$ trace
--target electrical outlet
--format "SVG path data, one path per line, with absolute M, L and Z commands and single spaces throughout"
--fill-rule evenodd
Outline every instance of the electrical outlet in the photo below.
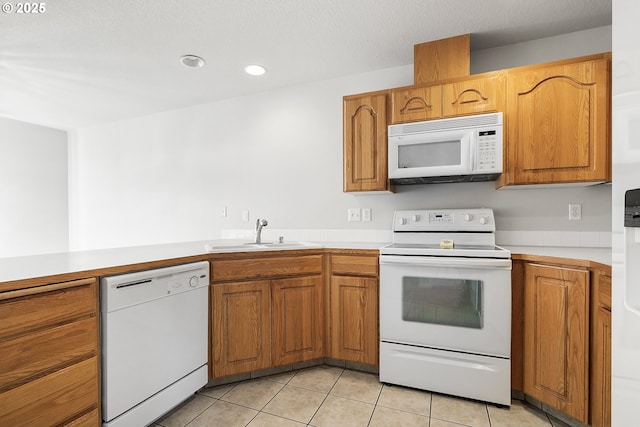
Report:
M 362 221 L 369 222 L 371 221 L 371 208 L 363 208 L 362 211 Z
M 249 211 L 247 210 L 243 210 L 241 214 L 242 216 L 242 221 L 248 222 L 249 220 Z
M 349 208 L 348 211 L 348 221 L 352 222 L 353 221 L 361 221 L 361 213 L 359 208 Z
M 581 204 L 569 204 L 569 220 L 581 220 Z

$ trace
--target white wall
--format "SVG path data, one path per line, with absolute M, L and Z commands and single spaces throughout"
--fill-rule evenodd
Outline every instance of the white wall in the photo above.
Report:
M 42 253 L 60 252 L 67 251 L 69 246 L 68 227 L 67 145 L 67 133 L 62 131 L 0 117 L 0 257 L 8 257 Z
M 407 186 L 398 187 L 394 195 L 356 195 L 342 193 L 342 95 L 411 84 L 413 67 L 407 66 L 299 86 L 78 130 L 70 141 L 72 186 L 71 195 L 71 248 L 80 249 L 219 238 L 223 229 L 251 229 L 257 217 L 267 218 L 272 229 L 318 229 L 389 230 L 393 211 L 402 208 L 489 206 L 495 208 L 499 230 L 609 231 L 611 186 L 495 191 L 493 182 Z M 611 46 L 610 27 L 553 38 L 552 44 L 562 48 L 551 59 L 608 51 Z M 519 66 L 529 56 L 532 63 L 545 61 L 549 39 L 542 39 L 537 50 L 534 43 L 505 49 L 506 54 L 501 67 L 508 67 L 512 56 Z M 348 207 L 372 207 L 372 222 L 346 222 Z M 568 202 L 582 204 L 583 220 L 568 222 Z M 250 222 L 241 221 L 241 210 L 250 210 Z M 228 209 L 228 217 L 218 216 L 223 205 Z M 475 61 L 482 62 L 482 53 L 476 53 Z M 497 55 L 495 49 L 486 55 Z M 524 55 L 525 50 L 537 53 Z
M 612 41 L 612 26 L 605 26 L 531 41 L 471 52 L 471 74 L 498 70 L 506 68 L 521 66 L 570 58 L 611 51 Z

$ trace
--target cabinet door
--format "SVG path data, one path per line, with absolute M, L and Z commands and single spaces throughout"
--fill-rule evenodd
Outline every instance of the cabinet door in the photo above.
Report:
M 607 309 L 603 307 L 599 307 L 595 314 L 595 326 L 593 348 L 593 356 L 594 360 L 592 362 L 593 370 L 591 402 L 592 415 L 591 416 L 591 427 L 607 427 L 611 426 L 611 312 Z
M 610 181 L 610 89 L 609 60 L 602 59 L 512 73 L 507 76 L 507 130 L 505 171 L 507 175 L 504 179 L 506 184 L 538 184 Z
M 611 427 L 611 421 L 611 292 L 611 270 L 606 271 L 595 271 L 593 275 L 593 282 L 592 306 L 593 320 L 592 324 L 591 361 L 591 427 Z
M 270 343 L 271 339 L 270 316 L 270 287 L 268 281 L 255 281 L 211 285 L 212 323 L 213 376 L 216 377 L 253 371 L 270 367 Z
M 331 305 L 330 309 L 331 317 L 331 357 L 339 359 L 374 365 L 378 364 L 378 344 L 379 340 L 378 317 L 378 280 L 374 278 L 365 278 L 341 276 L 332 276 L 330 295 Z
M 505 82 L 504 77 L 498 76 L 479 79 L 465 80 L 448 84 L 442 86 L 443 110 L 443 116 L 448 117 L 473 114 L 495 112 L 503 111 L 505 103 Z
M 273 366 L 279 366 L 323 357 L 323 334 L 324 316 L 322 276 L 309 277 L 275 280 L 271 283 L 272 301 L 272 346 Z
M 361 191 L 386 191 L 390 189 L 388 180 L 387 147 L 387 94 L 378 94 L 376 95 L 364 95 L 357 97 L 345 97 L 343 104 L 343 158 L 344 192 Z
M 589 293 L 589 271 L 583 270 L 533 264 L 526 264 L 525 269 L 525 331 L 524 354 L 524 392 L 538 400 L 544 402 L 586 424 L 588 423 L 588 356 L 589 344 L 588 335 L 589 313 L 588 309 Z
M 392 91 L 392 112 L 391 123 L 394 124 L 433 119 L 442 117 L 441 90 L 441 86 L 429 86 L 416 88 L 396 90 Z

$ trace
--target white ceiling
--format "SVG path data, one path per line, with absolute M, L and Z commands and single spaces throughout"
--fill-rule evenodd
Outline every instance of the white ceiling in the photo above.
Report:
M 39 14 L 0 13 L 0 116 L 65 129 L 82 127 L 234 97 L 275 88 L 413 63 L 413 44 L 472 33 L 472 51 L 611 24 L 611 0 L 143 0 L 50 0 L 45 2 L 46 12 Z M 183 54 L 198 54 L 208 62 L 203 69 L 187 69 L 178 61 Z M 268 74 L 258 78 L 245 75 L 242 68 L 252 62 L 267 66 Z

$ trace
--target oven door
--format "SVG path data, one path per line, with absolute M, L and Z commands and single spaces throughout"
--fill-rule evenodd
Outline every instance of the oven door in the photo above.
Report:
M 502 357 L 510 357 L 511 313 L 511 259 L 464 258 L 382 255 L 380 259 L 380 337 L 383 342 L 414 345 L 425 347 Z

